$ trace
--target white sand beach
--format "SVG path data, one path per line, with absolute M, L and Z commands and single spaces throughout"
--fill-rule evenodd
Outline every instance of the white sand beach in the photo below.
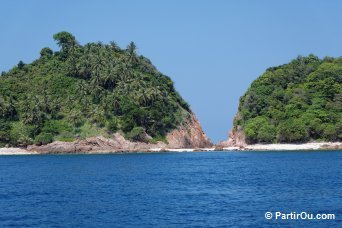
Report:
M 258 150 L 275 151 L 273 150 L 279 151 L 283 151 L 304 150 L 313 150 L 328 149 L 341 150 L 342 148 L 342 143 L 340 142 L 311 142 L 313 143 L 295 144 L 261 144 L 247 145 L 241 148 L 239 147 L 227 147 L 222 149 L 225 150 Z
M 18 148 L 0 148 L 0 155 L 28 155 L 37 154 L 39 153 L 35 152 L 28 151 L 24 149 Z
M 192 152 L 196 151 L 193 149 L 185 148 L 183 149 L 166 149 L 166 151 L 171 152 Z

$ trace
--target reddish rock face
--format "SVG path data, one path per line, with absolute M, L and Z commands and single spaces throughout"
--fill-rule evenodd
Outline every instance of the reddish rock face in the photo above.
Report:
M 132 142 L 124 138 L 120 133 L 116 133 L 110 138 L 105 138 L 101 136 L 91 137 L 84 140 L 79 140 L 72 142 L 61 142 L 57 141 L 46 145 L 39 146 L 35 145 L 31 145 L 27 147 L 27 151 L 42 153 L 90 153 L 113 152 L 124 152 L 147 151 L 162 151 L 167 149 L 202 148 L 211 147 L 212 144 L 203 131 L 199 122 L 193 113 L 190 118 L 182 123 L 178 128 L 167 134 L 168 144 L 161 142 L 154 144 L 139 142 Z
M 246 140 L 245 134 L 241 126 L 238 126 L 236 130 L 232 130 L 229 134 L 229 140 L 228 140 L 232 145 L 233 146 L 245 146 L 247 145 Z
M 167 134 L 168 148 L 174 149 L 179 148 L 205 148 L 212 147 L 213 145 L 209 139 L 207 137 L 203 131 L 201 126 L 196 116 L 192 113 L 190 119 L 181 124 L 178 128 Z
M 242 148 L 246 146 L 247 145 L 246 141 L 246 137 L 244 131 L 241 126 L 237 126 L 232 129 L 231 129 L 228 134 L 228 138 L 227 140 L 221 141 L 215 145 L 217 149 L 218 148 L 221 149 L 227 147 L 238 147 Z M 241 118 L 241 114 L 238 112 L 235 117 L 234 119 L 238 119 L 237 120 Z
M 239 125 L 237 128 L 230 131 L 228 136 L 228 140 L 217 143 L 216 148 L 235 147 L 245 147 L 247 144 L 245 138 L 245 134 L 243 130 Z

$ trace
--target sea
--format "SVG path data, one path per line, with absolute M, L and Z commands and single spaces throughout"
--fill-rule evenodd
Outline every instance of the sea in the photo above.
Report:
M 242 151 L 236 152 L 146 153 L 109 154 L 105 155 L 46 155 L 0 156 L 0 227 L 271 227 L 275 226 L 294 227 L 342 227 L 342 151 L 274 152 L 255 152 Z

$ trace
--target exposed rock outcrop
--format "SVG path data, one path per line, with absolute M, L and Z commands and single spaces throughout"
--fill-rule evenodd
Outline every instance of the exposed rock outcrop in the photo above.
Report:
M 203 131 L 199 122 L 195 115 L 193 113 L 190 118 L 182 123 L 178 128 L 168 133 L 166 137 L 168 144 L 161 142 L 155 144 L 140 142 L 133 142 L 125 139 L 120 133 L 116 133 L 110 138 L 106 138 L 101 136 L 91 137 L 83 140 L 79 140 L 72 142 L 62 142 L 58 141 L 45 145 L 40 146 L 34 145 L 27 146 L 27 151 L 41 153 L 93 153 L 118 152 L 155 151 L 164 151 L 168 149 L 197 148 L 211 147 L 212 144 Z
M 151 144 L 139 142 L 132 142 L 125 139 L 120 133 L 116 133 L 110 138 L 106 138 L 102 136 L 91 137 L 83 140 L 79 140 L 72 142 L 62 142 L 58 141 L 45 145 L 40 146 L 34 145 L 28 146 L 27 149 L 29 151 L 34 151 L 40 153 L 90 153 L 99 152 L 97 153 L 106 152 L 141 151 L 148 151 L 161 148 L 162 149 L 166 149 L 166 143 L 159 142 L 156 144 Z
M 172 149 L 181 148 L 207 148 L 212 146 L 213 145 L 209 139 L 207 137 L 203 131 L 201 126 L 197 118 L 194 114 L 191 114 L 191 117 L 179 126 L 179 127 L 168 134 L 167 133 L 168 148 Z
M 228 140 L 222 141 L 216 144 L 216 148 L 219 149 L 221 149 L 229 147 L 237 147 L 242 148 L 246 146 L 247 145 L 245 137 L 245 134 L 241 126 L 238 126 L 237 129 L 233 129 L 229 132 L 228 136 Z
M 247 145 L 246 141 L 246 137 L 244 132 L 241 126 L 237 126 L 237 129 L 234 129 L 229 132 L 229 137 L 228 142 L 232 145 L 242 147 Z

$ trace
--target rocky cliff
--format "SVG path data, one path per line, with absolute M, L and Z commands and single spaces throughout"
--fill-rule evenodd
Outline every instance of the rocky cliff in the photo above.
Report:
M 183 123 L 176 129 L 167 134 L 168 148 L 176 149 L 177 148 L 207 148 L 212 146 L 212 144 L 203 131 L 201 126 L 197 118 L 193 113 L 190 118 Z
M 237 126 L 237 129 L 234 129 L 229 132 L 228 144 L 234 146 L 243 147 L 247 145 L 246 141 L 246 137 L 241 126 Z
M 173 149 L 194 148 L 192 149 L 211 147 L 212 144 L 203 131 L 201 126 L 198 120 L 193 113 L 190 118 L 183 123 L 176 129 L 167 134 L 166 138 L 169 143 L 159 142 L 155 144 L 139 142 L 133 142 L 125 139 L 120 133 L 116 133 L 109 138 L 106 138 L 102 136 L 92 137 L 83 140 L 79 140 L 72 142 L 62 142 L 58 141 L 45 145 L 39 146 L 35 145 L 31 145 L 26 148 L 27 151 L 41 153 L 94 153 L 117 152 L 144 152 L 163 151 Z
M 245 137 L 245 134 L 242 129 L 241 126 L 237 126 L 237 128 L 230 131 L 228 135 L 228 139 L 224 141 L 222 141 L 216 144 L 216 148 L 219 149 L 221 149 L 231 147 L 237 147 L 242 148 L 246 146 L 247 145 Z
M 215 146 L 217 149 L 221 149 L 231 147 L 237 147 L 242 148 L 246 146 L 247 144 L 246 140 L 246 136 L 241 125 L 236 125 L 229 131 L 228 135 L 228 139 L 223 141 L 218 142 Z M 238 112 L 235 117 L 234 120 L 239 120 L 241 117 L 240 113 Z

